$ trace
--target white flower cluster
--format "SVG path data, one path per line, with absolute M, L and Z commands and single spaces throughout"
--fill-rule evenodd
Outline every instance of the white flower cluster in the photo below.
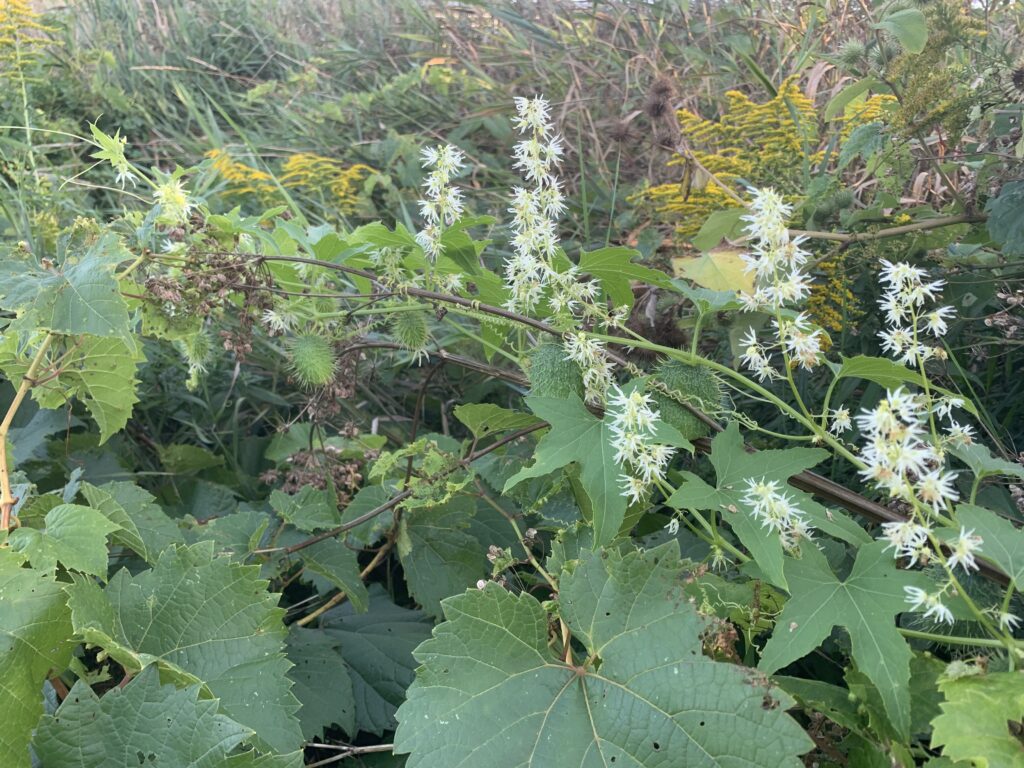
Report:
M 528 187 L 514 187 L 509 211 L 513 216 L 513 255 L 505 263 L 506 285 L 512 293 L 506 308 L 528 313 L 538 305 L 552 269 L 551 262 L 558 247 L 557 220 L 566 208 L 561 191 L 561 182 L 556 173 L 563 151 L 561 138 L 555 134 L 550 119 L 550 105 L 542 96 L 532 98 L 516 97 L 515 104 L 517 115 L 512 122 L 522 137 L 514 149 L 515 167 L 523 172 L 526 181 L 533 184 Z
M 547 288 L 549 306 L 553 312 L 574 315 L 591 312 L 599 287 L 595 281 L 581 279 L 579 268 L 572 264 L 560 270 L 554 267 L 554 258 L 558 250 L 557 222 L 566 208 L 557 171 L 563 153 L 562 140 L 554 131 L 550 118 L 550 106 L 545 98 L 537 96 L 532 98 L 516 97 L 515 104 L 517 115 L 512 122 L 522 137 L 514 149 L 515 168 L 521 171 L 528 186 L 514 187 L 509 211 L 513 216 L 513 255 L 505 262 L 505 282 L 511 294 L 506 306 L 508 310 L 529 313 L 538 306 Z
M 931 555 L 931 550 L 929 544 L 929 538 L 932 532 L 931 528 L 911 520 L 883 524 L 883 537 L 888 543 L 885 549 L 894 549 L 896 558 L 904 557 L 909 559 L 908 565 L 912 566 L 918 563 L 927 561 Z
M 864 410 L 855 419 L 865 441 L 860 453 L 867 467 L 859 472 L 864 479 L 889 492 L 890 497 L 912 502 L 915 498 L 935 512 L 947 510 L 960 497 L 953 484 L 956 474 L 944 471 L 944 461 L 941 453 L 928 438 L 927 424 L 928 412 L 921 398 L 899 388 L 888 393 L 874 409 Z
M 884 351 L 897 360 L 912 367 L 918 367 L 931 357 L 944 356 L 944 349 L 923 344 L 923 338 L 927 333 L 936 339 L 946 334 L 948 328 L 948 322 L 956 313 L 951 306 L 942 306 L 926 311 L 925 304 L 937 301 L 941 296 L 941 291 L 945 283 L 941 280 L 927 281 L 928 276 L 926 272 L 905 262 L 893 263 L 883 259 L 879 279 L 886 287 L 879 304 L 884 312 L 887 328 L 879 333 Z
M 922 608 L 927 608 L 924 614 L 924 618 L 933 618 L 937 622 L 944 622 L 952 625 L 954 621 L 953 613 L 941 602 L 942 592 L 931 594 L 920 588 L 912 586 L 904 586 L 905 598 L 910 605 L 912 610 L 918 610 Z
M 424 148 L 421 153 L 423 167 L 432 169 L 425 182 L 425 199 L 420 201 L 420 211 L 425 223 L 425 228 L 416 235 L 416 239 L 432 262 L 444 250 L 441 241 L 444 226 L 451 226 L 461 217 L 464 209 L 464 203 L 461 190 L 451 185 L 451 180 L 463 170 L 464 156 L 461 150 L 451 145 Z
M 821 330 L 813 327 L 804 312 L 792 319 L 782 318 L 779 312 L 788 305 L 799 303 L 810 294 L 810 279 L 802 270 L 811 254 L 801 247 L 806 238 L 791 238 L 787 226 L 792 209 L 774 189 L 755 190 L 749 213 L 741 218 L 747 222 L 747 232 L 753 240 L 751 251 L 742 255 L 747 272 L 754 272 L 754 290 L 752 294 L 741 291 L 739 295 L 745 311 L 767 311 L 781 317 L 774 321 L 776 341 L 767 345 L 758 342 L 756 333 L 751 329 L 741 343 L 746 348 L 741 361 L 762 381 L 779 377 L 778 373 L 771 365 L 769 359 L 771 353 L 777 346 L 802 367 L 809 370 L 819 364 L 821 357 Z
M 752 252 L 743 254 L 742 259 L 747 263 L 746 272 L 754 271 L 755 289 L 754 294 L 740 293 L 746 309 L 754 311 L 773 311 L 806 298 L 810 292 L 810 281 L 802 269 L 811 254 L 800 247 L 807 238 L 801 237 L 791 239 L 787 225 L 793 210 L 773 188 L 755 190 L 749 213 L 741 218 L 747 222 L 746 232 L 754 239 Z
M 812 538 L 812 528 L 805 517 L 805 513 L 795 505 L 792 498 L 781 490 L 780 483 L 762 477 L 759 481 L 752 478 L 747 479 L 747 490 L 741 500 L 750 507 L 754 517 L 761 521 L 762 527 L 778 532 L 784 548 L 790 551 L 797 549 L 801 540 Z
M 587 402 L 600 405 L 605 402 L 606 394 L 613 381 L 613 366 L 606 354 L 604 342 L 589 338 L 583 331 L 567 334 L 563 341 L 567 359 L 576 363 L 581 368 Z
M 661 418 L 652 398 L 637 389 L 627 394 L 613 385 L 608 412 L 612 422 L 610 428 L 614 436 L 615 462 L 626 471 L 620 476 L 623 488 L 622 494 L 635 503 L 645 497 L 651 485 L 657 482 L 664 482 L 668 465 L 675 452 L 674 448 L 656 442 L 656 426 Z
M 882 537 L 897 558 L 907 558 L 909 566 L 928 563 L 934 555 L 933 532 L 929 516 L 948 511 L 960 496 L 954 485 L 955 473 L 945 471 L 943 451 L 932 442 L 927 427 L 929 412 L 948 415 L 955 403 L 941 399 L 929 409 L 926 397 L 913 395 L 899 388 L 888 393 L 874 409 L 864 410 L 855 419 L 865 441 L 860 452 L 866 466 L 859 474 L 891 495 L 915 506 L 909 520 L 884 524 Z M 983 540 L 972 531 L 961 527 L 957 536 L 944 545 L 948 552 L 946 563 L 950 569 L 960 568 L 967 572 L 978 569 L 975 555 L 980 552 Z M 914 610 L 925 609 L 925 617 L 948 623 L 953 623 L 952 613 L 942 602 L 942 595 L 954 585 L 952 579 L 938 592 L 930 593 L 915 587 L 905 587 L 907 600 Z
M 747 334 L 741 339 L 740 343 L 744 350 L 741 356 L 742 363 L 762 382 L 782 377 L 770 362 L 770 356 L 776 348 L 785 350 L 787 355 L 808 371 L 819 364 L 821 352 L 820 341 L 820 330 L 812 326 L 806 313 L 801 313 L 793 319 L 772 320 L 777 341 L 770 344 L 765 344 L 759 341 L 753 328 L 748 329 Z

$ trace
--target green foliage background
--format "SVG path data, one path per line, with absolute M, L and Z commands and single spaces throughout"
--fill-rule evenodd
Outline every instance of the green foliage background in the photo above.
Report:
M 1020 631 L 990 631 L 996 610 L 1019 614 L 1024 575 L 1022 292 L 1024 241 L 1024 87 L 1019 4 L 966 8 L 956 3 L 472 2 L 301 2 L 85 0 L 49 10 L 18 0 L 0 0 L 0 305 L 1 437 L 15 523 L 0 545 L 0 762 L 7 767 L 201 766 L 402 765 L 1024 766 Z M 942 566 L 911 570 L 882 550 L 880 523 L 908 513 L 859 479 L 852 444 L 827 433 L 828 408 L 867 409 L 897 385 L 961 398 L 980 442 L 950 451 L 962 502 L 939 527 L 948 542 L 962 526 L 983 536 L 982 571 L 956 582 L 952 627 L 937 627 L 907 605 L 904 588 L 936 589 Z M 558 268 L 574 264 L 598 283 L 597 307 L 625 309 L 623 329 L 577 323 L 544 309 L 527 318 L 503 310 L 509 188 L 523 182 L 512 168 L 513 97 L 545 93 L 566 148 Z M 828 335 L 828 366 L 789 374 L 790 391 L 762 387 L 739 372 L 740 336 L 772 318 L 739 314 L 741 215 L 753 185 L 775 184 L 796 210 L 791 225 L 813 243 L 815 287 L 807 309 Z M 650 393 L 662 415 L 656 438 L 678 452 L 666 486 L 632 505 L 622 494 L 611 416 L 584 400 L 583 373 L 561 346 L 568 333 L 608 343 L 620 384 Z M 884 358 L 876 338 L 881 260 L 907 260 L 942 276 L 959 315 L 943 341 L 946 358 L 918 372 Z M 451 142 L 465 152 L 467 216 L 444 232 L 444 255 L 431 265 L 419 243 L 422 147 Z M 784 486 L 813 522 L 819 538 L 796 554 L 745 509 L 743 483 L 752 477 Z

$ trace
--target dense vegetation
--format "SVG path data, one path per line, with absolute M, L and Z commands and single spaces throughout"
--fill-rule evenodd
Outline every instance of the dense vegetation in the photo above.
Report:
M 0 763 L 5 766 L 453 766 L 1024 766 L 1024 508 L 1022 335 L 1024 331 L 1024 74 L 1017 3 L 794 2 L 299 2 L 86 0 L 46 12 L 27 0 L 0 0 L 0 224 L 0 630 Z

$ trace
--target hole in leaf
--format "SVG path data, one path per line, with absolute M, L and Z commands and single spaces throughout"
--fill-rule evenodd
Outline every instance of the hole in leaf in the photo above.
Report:
M 653 742 L 652 746 L 655 751 L 660 751 L 660 743 L 658 742 Z

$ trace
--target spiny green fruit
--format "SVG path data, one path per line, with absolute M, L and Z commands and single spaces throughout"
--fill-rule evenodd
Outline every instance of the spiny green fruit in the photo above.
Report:
M 855 39 L 851 39 L 844 42 L 840 48 L 837 58 L 839 62 L 844 68 L 849 69 L 856 68 L 863 63 L 864 59 L 867 54 L 866 46 L 860 41 Z
M 300 334 L 288 340 L 287 345 L 291 373 L 301 386 L 308 389 L 315 389 L 326 385 L 334 378 L 337 367 L 337 357 L 333 345 L 329 339 L 313 334 Z
M 573 395 L 584 398 L 584 390 L 582 374 L 578 365 L 573 361 L 566 359 L 566 353 L 561 344 L 547 342 L 541 344 L 528 353 L 527 362 L 527 372 L 531 385 L 530 394 L 536 396 L 562 398 Z
M 413 310 L 397 312 L 392 315 L 391 333 L 397 343 L 414 354 L 423 351 L 426 347 L 429 340 L 429 330 L 424 311 Z
M 855 200 L 853 191 L 847 188 L 844 188 L 837 191 L 831 196 L 831 200 L 834 210 L 841 210 L 852 206 Z
M 658 407 L 663 421 L 676 429 L 689 440 L 709 435 L 709 427 L 700 420 L 677 400 L 683 400 L 699 410 L 712 413 L 721 407 L 723 400 L 721 383 L 711 371 L 702 367 L 689 365 L 669 359 L 659 366 L 653 380 L 675 394 L 675 399 L 659 391 L 660 387 L 651 389 L 650 393 Z
M 829 216 L 852 205 L 854 201 L 854 196 L 852 191 L 844 188 L 822 198 L 814 205 L 813 212 L 813 217 L 817 218 L 821 218 Z

